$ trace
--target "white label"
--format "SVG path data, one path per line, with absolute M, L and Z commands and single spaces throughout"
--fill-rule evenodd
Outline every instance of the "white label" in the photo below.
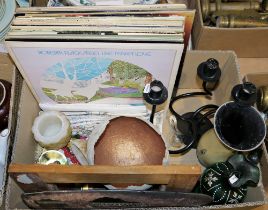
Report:
M 149 83 L 145 85 L 143 93 L 149 93 L 150 91 L 150 84 Z
M 31 184 L 34 182 L 25 174 L 21 174 L 23 175 L 19 175 L 17 178 L 17 181 L 24 184 Z
M 232 184 L 236 182 L 237 182 L 238 179 L 239 178 L 234 175 L 229 178 L 229 182 Z
M 104 0 L 105 1 L 100 0 L 102 1 L 95 1 L 95 2 L 97 6 L 102 5 L 123 5 L 124 4 L 123 0 L 108 0 L 110 1 Z

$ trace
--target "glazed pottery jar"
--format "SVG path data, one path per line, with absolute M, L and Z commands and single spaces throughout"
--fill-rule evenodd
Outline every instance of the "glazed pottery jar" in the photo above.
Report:
M 266 135 L 266 125 L 263 116 L 253 105 L 256 101 L 257 97 L 257 89 L 255 85 L 246 81 L 245 83 L 234 86 L 232 90 L 232 97 L 234 101 L 230 101 L 223 104 L 218 108 L 214 116 L 214 122 L 216 135 L 220 139 L 223 144 L 231 149 L 236 151 L 247 152 L 252 151 L 256 149 L 262 144 L 265 139 Z
M 259 181 L 260 175 L 260 171 L 256 164 L 259 162 L 260 155 L 256 154 L 250 154 L 246 157 L 242 154 L 236 154 L 231 157 L 225 162 L 220 162 L 213 165 L 207 168 L 203 173 L 200 180 L 200 191 L 205 194 L 210 195 L 213 199 L 213 203 L 218 204 L 232 204 L 239 203 L 243 201 L 247 193 L 247 186 L 256 187 Z
M 214 129 L 210 129 L 203 134 L 198 142 L 198 143 L 196 151 L 197 157 L 199 161 L 204 167 L 208 167 L 216 163 L 220 162 L 224 162 L 231 156 L 235 154 L 235 151 L 227 147 L 222 143 L 221 142 L 216 135 Z
M 224 145 L 234 150 L 239 151 L 246 152 L 251 151 L 257 148 L 262 144 L 265 139 L 266 133 L 266 127 L 265 122 L 262 115 L 252 106 L 242 106 L 235 102 L 228 102 L 220 106 L 220 107 L 215 114 L 214 121 L 215 119 L 215 131 L 218 137 Z
M 0 131 L 8 127 L 8 119 L 10 103 L 11 91 L 11 83 L 7 82 L 9 81 L 1 80 L 0 78 Z
M 200 187 L 202 193 L 212 196 L 213 200 L 213 203 L 218 204 L 233 204 L 242 202 L 245 197 L 247 193 L 247 187 L 233 188 L 229 185 L 228 180 L 228 179 L 231 174 L 232 168 L 230 164 L 223 162 L 219 162 L 206 169 L 201 178 Z

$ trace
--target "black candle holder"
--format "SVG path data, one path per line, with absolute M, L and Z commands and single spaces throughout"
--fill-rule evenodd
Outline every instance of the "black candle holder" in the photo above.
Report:
M 194 112 L 188 112 L 184 114 L 180 115 L 173 109 L 173 105 L 176 101 L 190 97 L 203 96 L 213 96 L 211 91 L 216 88 L 219 81 L 221 75 L 221 71 L 219 66 L 219 62 L 213 58 L 211 58 L 206 61 L 200 64 L 197 69 L 197 74 L 203 81 L 202 86 L 205 92 L 193 92 L 179 95 L 171 99 L 169 107 L 172 114 L 176 117 L 178 130 L 183 134 L 179 136 L 186 146 L 178 150 L 169 150 L 169 154 L 177 154 L 185 152 L 189 150 L 194 147 L 196 147 L 198 139 L 209 129 L 213 128 L 213 124 L 211 122 L 208 118 L 210 115 L 214 114 L 218 106 L 213 104 L 204 105 L 199 108 Z M 201 113 L 206 110 L 209 110 L 203 114 Z
M 156 109 L 156 105 L 159 105 L 163 103 L 167 100 L 168 96 L 168 92 L 166 87 L 164 86 L 162 82 L 158 80 L 155 80 L 150 83 L 150 87 L 149 90 L 145 90 L 143 94 L 144 100 L 148 103 L 152 105 L 152 109 L 150 117 L 150 122 L 153 123 L 154 116 Z

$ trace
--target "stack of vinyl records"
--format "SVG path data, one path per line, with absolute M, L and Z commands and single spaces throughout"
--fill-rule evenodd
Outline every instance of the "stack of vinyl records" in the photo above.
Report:
M 7 37 L 8 40 L 75 40 L 98 41 L 112 41 L 155 42 L 168 42 L 183 43 L 184 39 L 185 25 L 186 17 L 194 17 L 194 11 L 187 10 L 185 4 L 156 4 L 152 5 L 132 5 L 110 6 L 94 6 L 88 7 L 84 6 L 74 7 L 41 7 L 17 8 L 16 16 L 12 23 L 11 29 Z
M 113 0 L 109 2 L 109 0 L 49 0 L 47 4 L 47 6 L 81 6 L 83 5 L 88 6 L 107 5 L 107 6 L 112 4 L 115 5 L 121 5 L 142 4 L 155 4 L 160 1 L 158 0 Z
M 16 6 L 16 4 L 15 0 L 0 0 L 0 41 L 2 41 L 5 37 L 5 36 L 9 30 L 9 27 L 13 18 Z

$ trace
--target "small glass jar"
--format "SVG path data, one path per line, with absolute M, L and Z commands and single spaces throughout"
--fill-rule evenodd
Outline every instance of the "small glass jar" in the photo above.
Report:
M 11 89 L 11 83 L 7 81 L 3 80 L 0 79 L 0 131 L 3 130 L 8 127 L 8 118 L 10 105 Z

